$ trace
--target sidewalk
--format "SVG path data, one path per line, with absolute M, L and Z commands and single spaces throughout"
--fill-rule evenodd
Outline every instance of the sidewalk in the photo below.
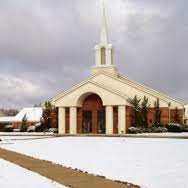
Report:
M 139 188 L 139 186 L 136 186 L 131 184 L 119 182 L 115 182 L 111 180 L 105 179 L 105 177 L 102 177 L 96 176 L 76 170 L 70 169 L 71 168 L 66 168 L 60 165 L 54 164 L 48 161 L 45 161 L 26 156 L 21 154 L 3 149 L 0 148 L 0 158 L 1 158 L 8 161 L 20 166 L 24 168 L 37 173 L 48 178 L 65 186 L 73 188 Z

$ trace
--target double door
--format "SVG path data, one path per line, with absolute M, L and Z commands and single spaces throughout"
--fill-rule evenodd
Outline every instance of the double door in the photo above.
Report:
M 91 133 L 95 134 L 96 133 L 101 134 L 105 134 L 106 131 L 105 126 L 105 110 L 97 110 L 99 111 L 94 112 L 96 111 L 83 111 L 83 117 L 82 130 L 83 130 L 82 132 L 86 134 L 91 134 Z

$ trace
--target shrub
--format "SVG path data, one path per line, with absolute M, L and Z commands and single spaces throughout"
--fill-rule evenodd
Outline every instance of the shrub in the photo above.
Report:
M 160 126 L 161 127 L 155 127 L 155 126 L 150 129 L 152 129 L 152 133 L 163 133 L 168 132 L 168 129 L 164 127 Z
M 58 133 L 58 129 L 56 128 L 50 128 L 50 130 L 49 128 L 47 132 L 52 133 Z
M 175 123 L 170 123 L 170 125 L 169 123 L 167 127 L 169 132 L 179 132 L 177 133 L 182 132 L 183 132 L 183 126 L 181 124 Z
M 131 134 L 146 133 L 163 133 L 168 132 L 168 129 L 167 128 L 160 126 L 162 127 L 158 127 L 152 126 L 154 127 L 146 128 L 140 127 L 142 128 L 131 127 L 128 129 L 128 133 Z
M 21 132 L 26 132 L 27 130 L 27 115 L 25 114 L 22 120 L 22 123 L 20 129 Z
M 30 126 L 27 128 L 27 132 L 35 132 L 36 128 L 35 126 Z
M 131 134 L 136 134 L 141 132 L 139 128 L 134 127 L 130 127 L 129 129 L 128 127 L 128 133 Z
M 4 129 L 5 132 L 13 132 L 13 126 L 11 125 L 6 125 Z
M 183 132 L 188 132 L 188 125 L 185 125 L 183 128 Z
M 161 115 L 160 104 L 159 97 L 155 103 L 154 102 L 155 109 L 154 107 L 155 111 L 155 115 L 154 116 L 155 120 L 153 121 L 155 121 L 155 125 L 158 126 L 160 126 L 161 122 Z
M 37 126 L 36 124 L 36 128 L 35 131 L 38 132 L 44 132 L 46 130 L 46 126 L 45 126 L 42 124 L 38 124 Z

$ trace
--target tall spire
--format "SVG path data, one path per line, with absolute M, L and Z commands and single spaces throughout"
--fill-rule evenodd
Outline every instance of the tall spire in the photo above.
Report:
M 99 44 L 95 46 L 95 65 L 92 69 L 92 74 L 103 73 L 101 72 L 106 72 L 110 74 L 117 75 L 118 73 L 113 61 L 114 53 L 112 44 L 109 44 L 108 42 L 108 38 L 107 19 L 107 13 L 105 0 L 100 0 L 101 4 L 101 31 L 100 42 Z
M 101 44 L 103 45 L 107 45 L 108 43 L 108 33 L 107 29 L 108 31 L 107 26 L 107 16 L 106 7 L 105 0 L 101 0 L 101 9 L 102 15 L 101 13 L 102 18 L 102 22 L 101 33 Z

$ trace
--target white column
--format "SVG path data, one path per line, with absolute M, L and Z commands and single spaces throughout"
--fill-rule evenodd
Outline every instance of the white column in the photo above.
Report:
M 65 134 L 65 128 L 66 124 L 65 117 L 65 108 L 63 107 L 59 107 L 58 110 L 58 133 L 61 134 Z
M 106 106 L 106 134 L 111 135 L 109 134 L 113 134 L 113 106 Z
M 75 107 L 70 107 L 70 134 L 77 134 L 77 108 Z
M 118 106 L 118 130 L 119 134 L 125 134 L 126 132 L 126 106 Z
M 96 67 L 99 67 L 101 64 L 101 55 L 100 48 L 97 44 L 95 47 L 95 61 Z
M 106 46 L 106 64 L 109 66 L 113 65 L 112 64 L 112 46 L 110 45 L 109 44 L 107 48 Z

